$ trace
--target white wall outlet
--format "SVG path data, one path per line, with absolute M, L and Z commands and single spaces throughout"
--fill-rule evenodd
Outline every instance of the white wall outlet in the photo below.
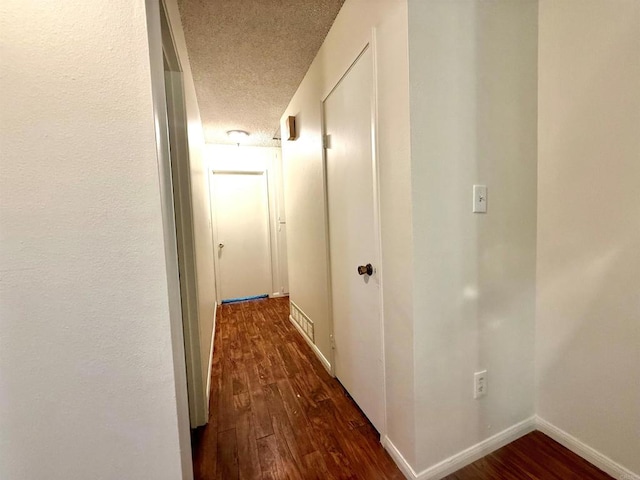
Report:
M 473 213 L 487 213 L 487 185 L 473 185 Z
M 474 374 L 474 398 L 477 399 L 486 395 L 488 388 L 488 381 L 487 370 L 483 370 Z

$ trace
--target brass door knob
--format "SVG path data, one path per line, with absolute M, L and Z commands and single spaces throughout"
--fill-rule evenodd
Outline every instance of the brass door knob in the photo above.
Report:
M 373 268 L 371 264 L 369 263 L 370 264 L 358 266 L 357 270 L 359 275 L 367 275 L 371 276 L 373 273 Z

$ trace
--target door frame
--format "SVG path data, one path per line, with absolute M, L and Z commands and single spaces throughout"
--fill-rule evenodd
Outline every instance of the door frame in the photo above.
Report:
M 380 184 L 379 180 L 380 172 L 378 148 L 378 89 L 376 31 L 372 27 L 369 38 L 364 41 L 355 58 L 337 80 L 321 98 L 320 109 L 322 131 L 322 177 L 324 197 L 325 221 L 325 238 L 327 261 L 327 281 L 329 322 L 332 348 L 330 353 L 331 375 L 335 377 L 335 344 L 334 340 L 335 328 L 331 264 L 330 226 L 329 209 L 327 167 L 325 105 L 326 100 L 348 74 L 364 53 L 370 48 L 372 58 L 371 124 L 373 197 L 374 232 L 375 231 L 376 270 L 379 280 L 378 306 L 381 337 L 382 380 L 382 389 L 380 393 L 382 397 L 383 413 L 381 438 L 387 434 L 386 370 L 385 344 L 384 327 L 383 276 L 382 261 L 382 240 L 380 215 Z
M 162 12 L 163 53 L 165 60 L 165 81 L 169 140 L 171 147 L 170 156 L 176 231 L 177 249 L 185 351 L 188 397 L 191 429 L 208 423 L 209 408 L 207 383 L 203 381 L 206 365 L 202 365 L 201 360 L 197 270 L 196 265 L 192 196 L 186 108 L 182 68 L 174 44 L 166 13 Z
M 172 183 L 168 112 L 166 102 L 165 77 L 165 50 L 176 52 L 172 36 L 166 36 L 166 26 L 171 33 L 167 9 L 164 0 L 145 0 L 145 8 L 148 34 L 150 73 L 156 153 L 158 166 L 160 202 L 162 217 L 167 287 L 170 323 L 178 436 L 182 476 L 184 480 L 193 480 L 193 471 L 191 449 L 190 417 L 187 378 L 185 338 L 183 328 L 182 304 L 178 260 L 178 251 L 173 188 Z
M 272 235 L 271 226 L 271 213 L 269 181 L 269 173 L 268 169 L 258 170 L 240 170 L 210 169 L 208 178 L 209 184 L 209 199 L 211 207 L 211 218 L 214 264 L 214 272 L 216 283 L 216 298 L 219 305 L 222 303 L 221 288 L 222 285 L 218 255 L 218 246 L 219 242 L 218 235 L 218 221 L 214 206 L 215 202 L 212 194 L 213 184 L 212 179 L 214 174 L 243 175 L 262 175 L 265 183 L 266 199 L 267 231 L 267 244 L 269 255 L 269 267 L 270 289 L 268 293 L 269 297 L 272 297 L 274 285 L 273 252 L 271 239 Z

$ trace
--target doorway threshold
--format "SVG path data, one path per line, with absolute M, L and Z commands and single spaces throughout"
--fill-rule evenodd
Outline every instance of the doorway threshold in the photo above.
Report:
M 224 300 L 220 303 L 225 304 L 236 303 L 246 301 L 261 299 L 268 298 L 268 294 L 264 294 L 262 295 L 250 296 L 246 297 L 242 297 Z

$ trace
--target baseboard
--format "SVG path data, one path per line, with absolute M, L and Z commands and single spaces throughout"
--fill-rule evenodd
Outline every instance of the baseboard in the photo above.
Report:
M 438 480 L 481 458 L 529 433 L 535 429 L 535 417 L 531 417 L 510 427 L 485 440 L 474 445 L 418 473 L 415 472 L 399 451 L 393 444 L 389 438 L 385 436 L 382 441 L 383 446 L 389 453 L 405 476 L 409 479 L 414 480 Z
M 211 387 L 211 380 L 213 356 L 214 343 L 216 327 L 217 313 L 217 302 L 214 302 L 213 322 L 211 340 L 209 358 L 207 379 L 206 394 L 206 405 L 207 421 L 209 417 L 209 410 Z
M 292 325 L 293 325 L 313 351 L 324 367 L 332 376 L 331 370 L 331 366 L 330 362 L 326 359 L 322 353 L 317 347 L 309 338 L 302 329 L 296 322 L 290 314 L 289 319 Z
M 407 479 L 413 480 L 418 478 L 417 474 L 406 460 L 401 453 L 397 448 L 391 441 L 388 436 L 384 435 L 380 440 L 383 447 L 389 454 L 394 461 L 397 466 Z
M 640 480 L 640 475 L 633 472 L 627 469 L 566 432 L 540 417 L 536 415 L 536 425 L 537 429 L 562 445 L 576 454 L 599 468 L 606 473 L 615 478 L 621 480 Z

